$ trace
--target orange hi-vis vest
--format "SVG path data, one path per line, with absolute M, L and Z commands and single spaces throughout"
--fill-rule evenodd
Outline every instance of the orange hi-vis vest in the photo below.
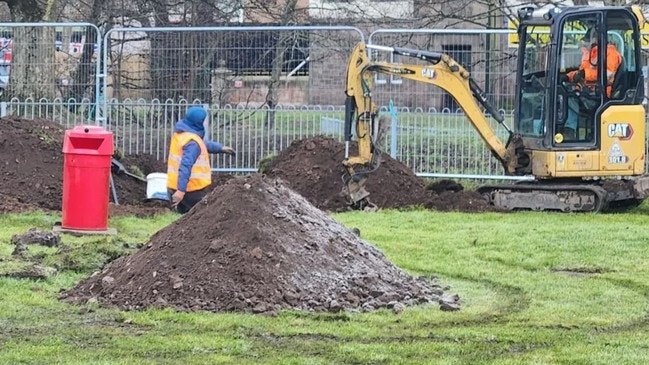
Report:
M 589 85 L 597 82 L 598 76 L 597 64 L 598 56 L 598 47 L 594 46 L 589 52 L 582 50 L 584 52 L 580 69 L 584 71 L 584 78 L 586 85 Z M 607 65 L 606 70 L 607 85 L 606 90 L 607 96 L 611 97 L 612 85 L 616 73 L 622 62 L 622 57 L 614 45 L 608 43 L 607 48 L 606 61 Z M 574 71 L 568 74 L 570 80 L 573 80 L 574 76 L 577 71 Z
M 203 189 L 211 184 L 211 168 L 207 148 L 201 137 L 193 133 L 185 132 L 174 133 L 171 140 L 169 155 L 167 165 L 167 188 L 177 190 L 178 184 L 179 172 L 182 156 L 184 146 L 191 141 L 195 141 L 200 146 L 200 154 L 191 169 L 191 174 L 187 186 L 186 193 Z

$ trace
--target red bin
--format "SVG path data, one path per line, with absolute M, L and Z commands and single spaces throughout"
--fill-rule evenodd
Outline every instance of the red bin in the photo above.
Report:
M 100 126 L 77 126 L 70 130 L 66 130 L 63 145 L 64 162 L 63 171 L 63 185 L 62 218 L 61 227 L 65 229 L 97 231 L 104 231 L 108 229 L 108 213 L 110 173 L 113 150 L 113 134 Z

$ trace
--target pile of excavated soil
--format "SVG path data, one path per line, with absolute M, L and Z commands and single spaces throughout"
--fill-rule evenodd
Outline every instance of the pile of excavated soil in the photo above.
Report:
M 63 166 L 64 155 L 62 151 L 65 129 L 62 125 L 52 121 L 41 119 L 32 120 L 15 117 L 0 118 L 0 213 L 13 213 L 37 210 L 60 211 L 62 206 Z M 110 205 L 111 214 L 118 215 L 122 212 L 131 213 L 141 206 L 146 213 L 160 212 L 163 208 L 159 202 L 145 202 L 146 194 L 146 183 L 137 180 L 125 175 L 113 174 L 119 206 Z M 137 166 L 143 174 L 159 171 L 165 171 L 166 167 L 164 163 L 149 155 L 124 156 L 121 162 L 127 167 Z
M 317 207 L 323 210 L 337 212 L 348 210 L 349 206 L 341 193 L 343 188 L 342 175 L 344 171 L 342 164 L 344 157 L 344 144 L 328 137 L 317 136 L 311 138 L 296 140 L 286 149 L 282 151 L 265 166 L 264 171 L 268 176 L 281 178 L 294 190 L 303 196 Z M 405 208 L 415 206 L 422 206 L 432 210 L 444 211 L 483 212 L 497 210 L 477 192 L 464 190 L 460 184 L 441 181 L 433 185 L 426 186 L 425 181 L 419 177 L 406 165 L 383 153 L 380 167 L 369 175 L 365 185 L 366 189 L 370 194 L 369 199 L 380 208 Z M 356 153 L 356 146 L 354 143 L 350 149 L 352 155 Z
M 63 162 L 62 145 L 64 130 L 61 125 L 43 120 L 26 120 L 15 118 L 2 118 L 0 122 L 0 196 L 2 200 L 0 204 L 0 211 L 9 212 L 15 207 L 20 208 L 38 207 L 47 210 L 60 210 L 62 202 L 62 176 Z M 6 204 L 7 199 L 11 199 L 12 203 Z
M 458 297 L 445 295 L 443 287 L 419 278 L 414 278 L 390 263 L 381 252 L 284 185 L 281 180 L 255 174 L 228 179 L 216 188 L 200 203 L 180 219 L 155 234 L 141 250 L 130 256 L 120 258 L 61 296 L 64 301 L 82 304 L 93 298 L 103 305 L 129 310 L 137 310 L 152 307 L 166 307 L 181 311 L 231 311 L 267 313 L 283 309 L 312 311 L 371 310 L 379 308 L 391 308 L 397 312 L 410 304 L 439 303 L 442 308 L 459 309 Z

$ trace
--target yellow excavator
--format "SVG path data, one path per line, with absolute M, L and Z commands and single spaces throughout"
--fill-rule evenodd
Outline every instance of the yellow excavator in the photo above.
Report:
M 585 6 L 553 7 L 523 8 L 518 11 L 518 59 L 514 119 L 514 128 L 507 127 L 503 116 L 487 98 L 465 67 L 446 54 L 429 51 L 359 43 L 353 50 L 347 68 L 345 125 L 344 192 L 354 209 L 374 209 L 371 197 L 364 184 L 370 174 L 381 166 L 381 149 L 377 142 L 379 131 L 378 109 L 371 97 L 375 73 L 394 75 L 401 78 L 435 85 L 452 96 L 493 154 L 501 163 L 506 175 L 529 177 L 517 182 L 481 186 L 477 190 L 492 204 L 506 210 L 540 210 L 596 212 L 635 206 L 649 196 L 649 176 L 644 174 L 647 148 L 645 142 L 645 110 L 642 103 L 645 96 L 642 69 L 640 32 L 645 20 L 639 8 L 635 6 L 589 7 Z M 369 49 L 412 58 L 424 61 L 411 64 L 372 61 L 368 55 Z M 497 135 L 484 111 L 504 127 L 510 135 L 504 141 Z M 586 80 L 582 77 L 573 77 L 584 67 L 589 67 L 598 80 Z M 357 138 L 358 153 L 350 156 L 350 143 L 354 136 L 353 130 Z M 597 53 L 597 48 L 608 50 Z

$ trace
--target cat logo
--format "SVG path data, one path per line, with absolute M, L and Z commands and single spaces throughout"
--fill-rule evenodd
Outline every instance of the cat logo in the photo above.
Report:
M 629 140 L 633 134 L 633 130 L 630 124 L 626 123 L 612 123 L 608 125 L 608 136 L 612 138 L 618 138 L 621 140 Z
M 421 72 L 421 76 L 425 78 L 432 79 L 434 79 L 436 76 L 435 69 L 423 68 Z

